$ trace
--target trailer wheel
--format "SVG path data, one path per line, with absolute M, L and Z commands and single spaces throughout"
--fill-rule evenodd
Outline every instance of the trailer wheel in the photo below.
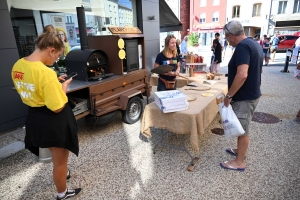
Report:
M 123 122 L 128 124 L 132 124 L 138 121 L 140 118 L 143 111 L 143 104 L 141 98 L 137 96 L 135 96 L 130 99 L 127 105 L 127 106 L 126 110 L 122 111 L 122 114 Z

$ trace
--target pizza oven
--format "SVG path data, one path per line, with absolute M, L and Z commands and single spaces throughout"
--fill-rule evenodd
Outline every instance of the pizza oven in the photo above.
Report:
M 87 49 L 81 50 L 77 49 L 79 50 L 73 50 L 68 53 L 65 59 L 65 62 L 67 70 L 67 74 L 69 74 L 73 72 L 77 72 L 78 75 L 73 78 L 73 79 L 85 81 L 98 80 L 101 78 L 105 77 L 106 74 L 108 74 L 108 57 L 106 53 L 100 50 L 91 49 Z

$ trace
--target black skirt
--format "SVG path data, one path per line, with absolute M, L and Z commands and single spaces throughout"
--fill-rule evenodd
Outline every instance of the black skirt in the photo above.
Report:
M 25 143 L 25 148 L 26 148 L 39 157 L 39 147 L 43 148 L 56 147 L 67 149 L 73 153 L 78 156 L 79 151 L 78 136 L 78 129 L 76 120 L 72 110 L 68 102 L 60 113 L 55 113 L 47 108 L 46 106 L 42 107 L 29 107 L 28 114 L 25 124 L 26 128 Z

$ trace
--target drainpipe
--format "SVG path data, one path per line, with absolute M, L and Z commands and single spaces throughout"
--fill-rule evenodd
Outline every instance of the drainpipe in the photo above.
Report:
M 272 4 L 273 0 L 271 0 L 271 2 L 269 14 L 267 25 L 267 34 L 269 34 L 269 28 L 270 18 L 272 10 Z

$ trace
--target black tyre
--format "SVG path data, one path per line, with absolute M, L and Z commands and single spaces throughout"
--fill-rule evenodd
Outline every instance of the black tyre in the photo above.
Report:
M 130 99 L 127 105 L 127 106 L 126 110 L 122 111 L 122 114 L 123 122 L 128 124 L 132 124 L 138 121 L 140 118 L 143 111 L 143 104 L 141 98 L 137 96 L 135 96 Z

